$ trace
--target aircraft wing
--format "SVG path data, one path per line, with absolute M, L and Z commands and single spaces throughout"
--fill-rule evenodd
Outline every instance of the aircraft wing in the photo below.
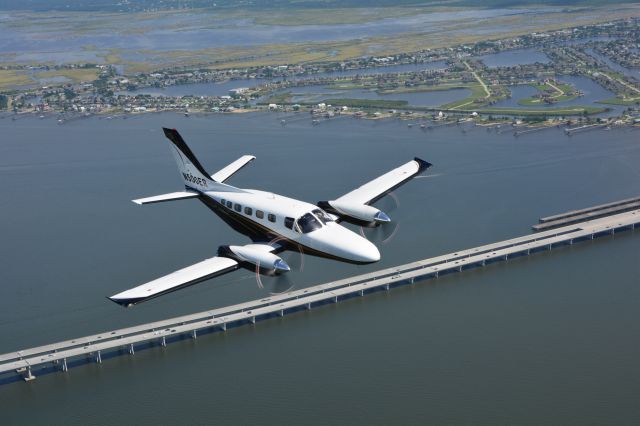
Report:
M 149 299 L 178 289 L 182 287 L 202 281 L 234 270 L 238 268 L 239 264 L 236 260 L 230 258 L 217 256 L 205 260 L 149 282 L 109 297 L 109 299 L 121 305 L 128 307 Z
M 417 157 L 412 160 L 361 186 L 354 190 L 336 199 L 334 202 L 358 205 L 370 204 L 403 184 L 415 176 L 433 165 Z
M 279 268 L 280 272 L 289 270 L 289 266 L 273 254 L 284 249 L 280 244 L 255 243 L 242 246 L 221 246 L 218 251 L 218 255 L 133 288 L 109 297 L 114 302 L 126 307 L 140 303 L 144 301 L 217 276 L 236 270 L 243 263 L 263 265 L 264 268 Z
M 256 158 L 257 157 L 249 155 L 245 155 L 226 166 L 222 169 L 210 176 L 214 181 L 222 183 L 234 174 L 243 167 Z

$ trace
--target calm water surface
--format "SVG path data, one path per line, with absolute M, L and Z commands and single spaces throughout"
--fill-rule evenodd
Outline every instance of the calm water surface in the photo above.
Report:
M 593 49 L 586 49 L 587 53 L 602 62 L 603 62 L 610 68 L 621 73 L 626 76 L 631 77 L 635 77 L 636 79 L 640 79 L 640 68 L 630 68 L 624 67 L 617 63 L 612 60 L 605 55 L 601 54 L 597 52 Z
M 250 272 L 238 271 L 125 310 L 104 297 L 213 255 L 220 244 L 248 243 L 197 202 L 187 201 L 139 207 L 129 199 L 178 190 L 181 184 L 160 126 L 177 127 L 207 168 L 214 171 L 243 154 L 253 153 L 258 159 L 232 179 L 232 184 L 269 190 L 314 202 L 335 197 L 417 155 L 435 164 L 428 174 L 395 191 L 400 207 L 390 214 L 400 225 L 393 240 L 381 245 L 382 261 L 375 265 L 357 266 L 306 256 L 303 271 L 292 272 L 291 279 L 297 288 L 524 234 L 540 216 L 637 195 L 640 182 L 640 145 L 637 131 L 622 129 L 585 133 L 570 139 L 557 129 L 519 137 L 478 129 L 450 127 L 424 132 L 401 121 L 370 121 L 342 118 L 312 126 L 308 115 L 249 114 L 201 117 L 164 114 L 117 120 L 86 119 L 57 125 L 53 119 L 0 120 L 1 233 L 0 256 L 0 352 L 12 350 L 211 308 L 267 295 L 276 285 L 268 281 L 261 290 Z M 67 374 L 46 374 L 29 384 L 18 382 L 0 386 L 2 425 L 225 424 L 495 424 L 630 425 L 639 423 L 640 357 L 640 239 L 637 232 L 618 235 L 382 293 L 191 340 L 71 369 Z
M 520 49 L 505 51 L 493 54 L 482 55 L 476 58 L 483 61 L 487 66 L 492 68 L 501 67 L 509 67 L 517 65 L 540 63 L 550 63 L 550 58 L 542 52 L 533 48 L 528 49 Z
M 437 91 L 406 93 L 402 93 L 380 94 L 374 90 L 362 89 L 357 89 L 341 90 L 324 86 L 308 86 L 289 89 L 284 90 L 292 93 L 292 102 L 319 102 L 326 99 L 346 98 L 365 99 L 388 100 L 403 100 L 408 102 L 408 105 L 433 107 L 441 105 L 466 98 L 471 94 L 470 90 L 463 88 Z
M 129 91 L 118 92 L 118 94 L 126 94 L 130 95 L 143 94 L 155 96 L 184 96 L 188 95 L 199 96 L 217 96 L 228 95 L 231 89 L 242 87 L 254 87 L 264 83 L 280 81 L 282 78 L 267 79 L 261 78 L 256 78 L 252 79 L 235 79 L 217 83 L 198 83 L 168 86 L 161 88 L 150 87 Z M 410 72 L 419 72 L 427 70 L 433 70 L 446 68 L 446 61 L 434 61 L 434 62 L 419 64 L 404 64 L 384 66 L 370 68 L 318 73 L 314 74 L 293 76 L 287 79 L 291 81 L 299 81 L 317 78 L 332 77 L 342 77 L 360 75 L 374 75 L 387 73 Z

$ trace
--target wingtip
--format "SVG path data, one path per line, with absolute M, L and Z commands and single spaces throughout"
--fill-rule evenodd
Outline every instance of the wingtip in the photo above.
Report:
M 110 296 L 106 296 L 107 299 L 123 307 L 127 308 L 131 306 L 133 305 L 127 301 L 127 300 L 115 298 L 114 296 L 108 297 Z
M 418 163 L 419 167 L 418 173 L 422 172 L 432 166 L 434 165 L 424 160 L 417 157 L 414 157 L 414 161 L 415 161 Z

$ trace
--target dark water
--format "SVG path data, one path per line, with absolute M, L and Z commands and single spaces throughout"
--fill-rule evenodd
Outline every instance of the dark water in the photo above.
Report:
M 155 96 L 184 96 L 188 95 L 199 96 L 219 96 L 228 95 L 231 89 L 243 87 L 253 87 L 270 82 L 282 81 L 282 78 L 267 79 L 263 78 L 256 78 L 252 79 L 238 79 L 230 80 L 218 83 L 200 83 L 176 85 L 160 88 L 150 87 L 129 91 L 118 92 L 118 94 L 125 94 L 130 95 L 143 94 Z M 446 68 L 446 61 L 434 61 L 434 62 L 419 64 L 404 64 L 384 66 L 361 69 L 357 69 L 293 76 L 287 79 L 291 81 L 299 81 L 317 78 L 334 77 L 342 77 L 360 75 L 373 75 L 389 73 L 410 72 L 419 72 L 427 70 L 433 70 Z
M 365 99 L 388 100 L 403 100 L 408 102 L 408 105 L 435 107 L 466 98 L 471 94 L 470 90 L 463 88 L 438 91 L 403 93 L 379 94 L 376 90 L 356 89 L 343 90 L 332 88 L 325 86 L 308 86 L 284 90 L 292 92 L 292 102 L 319 102 L 326 99 L 345 98 Z
M 640 69 L 636 68 L 630 68 L 624 67 L 617 63 L 612 60 L 605 55 L 601 54 L 597 52 L 593 49 L 586 49 L 587 53 L 600 61 L 605 63 L 608 67 L 628 77 L 635 77 L 636 79 L 640 79 Z
M 569 138 L 556 129 L 519 137 L 476 129 L 449 127 L 426 132 L 400 121 L 368 121 L 344 118 L 312 126 L 307 115 L 248 114 L 202 117 L 164 114 L 117 120 L 88 119 L 57 125 L 54 120 L 0 119 L 1 244 L 0 249 L 0 353 L 264 296 L 272 285 L 260 290 L 250 272 L 238 271 L 126 310 L 103 297 L 212 255 L 220 244 L 248 242 L 196 202 L 187 201 L 139 207 L 128 201 L 132 198 L 178 190 L 181 184 L 159 126 L 178 127 L 207 168 L 214 170 L 248 152 L 258 160 L 233 178 L 233 185 L 268 189 L 310 201 L 332 198 L 417 155 L 435 164 L 427 178 L 418 179 L 396 191 L 400 207 L 390 215 L 400 224 L 394 239 L 381 246 L 382 260 L 374 266 L 356 266 L 305 256 L 304 272 L 292 272 L 291 279 L 300 287 L 524 234 L 540 216 L 638 195 L 640 148 L 637 130 L 593 131 Z M 0 386 L 2 425 L 223 424 L 495 424 L 630 425 L 638 423 L 640 303 L 640 239 L 636 231 L 439 279 L 221 333 L 117 358 L 45 376 L 27 384 L 21 382 Z
M 517 65 L 540 63 L 548 63 L 550 60 L 547 55 L 540 51 L 533 48 L 529 48 L 527 49 L 520 49 L 505 51 L 493 54 L 482 55 L 476 58 L 483 61 L 489 68 L 504 67 L 509 67 Z

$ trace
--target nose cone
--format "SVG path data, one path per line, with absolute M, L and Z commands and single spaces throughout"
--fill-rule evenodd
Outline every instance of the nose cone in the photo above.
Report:
M 380 260 L 381 256 L 379 251 L 377 247 L 372 243 L 364 238 L 360 238 L 363 240 L 359 245 L 360 246 L 356 254 L 361 259 L 356 259 L 357 261 L 366 262 L 376 262 Z
M 346 228 L 338 224 L 333 223 L 318 231 L 310 234 L 314 239 L 308 242 L 316 249 L 330 255 L 350 261 L 361 263 L 370 263 L 380 261 L 380 253 L 377 247 L 365 238 Z

